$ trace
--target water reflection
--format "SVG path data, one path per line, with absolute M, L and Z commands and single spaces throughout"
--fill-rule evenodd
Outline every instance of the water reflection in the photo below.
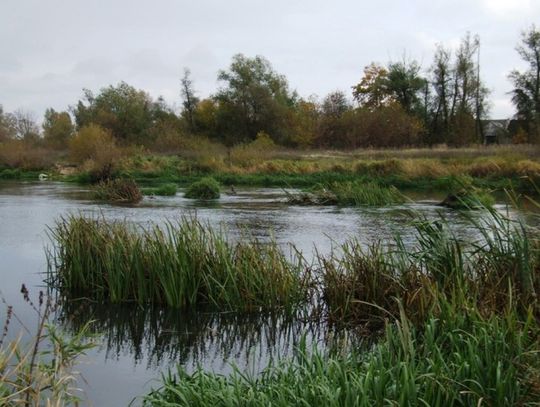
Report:
M 259 371 L 271 361 L 291 355 L 302 339 L 308 344 L 324 349 L 332 346 L 338 338 L 342 343 L 348 335 L 342 331 L 338 335 L 319 318 L 313 318 L 311 313 L 304 309 L 292 315 L 280 313 L 250 314 L 207 312 L 185 312 L 157 307 L 140 307 L 134 306 L 89 304 L 85 300 L 84 304 L 73 302 L 66 304 L 58 318 L 60 323 L 69 330 L 75 331 L 91 321 L 92 330 L 102 340 L 107 360 L 118 360 L 122 355 L 130 354 L 135 364 L 145 363 L 147 368 L 163 367 L 179 363 L 190 369 L 200 365 L 207 369 L 223 372 L 233 363 L 239 367 L 253 371 Z

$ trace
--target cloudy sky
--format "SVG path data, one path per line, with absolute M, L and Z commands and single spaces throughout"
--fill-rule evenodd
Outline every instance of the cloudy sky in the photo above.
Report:
M 262 55 L 269 59 L 277 71 L 287 76 L 291 86 L 303 96 L 314 94 L 322 96 L 337 88 L 346 91 L 361 78 L 363 67 L 373 61 L 383 63 L 404 58 L 417 59 L 426 71 L 431 63 L 436 42 L 455 47 L 467 31 L 480 35 L 482 76 L 491 91 L 491 117 L 498 118 L 511 116 L 514 112 L 507 93 L 512 88 L 506 77 L 511 68 L 526 68 L 514 49 L 520 38 L 520 32 L 534 23 L 540 24 L 540 1 L 536 0 L 346 0 L 198 0 L 194 1 L 154 0 L 0 0 L 0 102 L 8 112 L 20 108 L 34 111 L 40 117 L 46 108 L 64 109 L 81 97 L 83 88 L 94 90 L 123 80 L 156 96 L 163 95 L 170 104 L 180 105 L 179 80 L 183 67 L 190 67 L 199 96 L 204 97 L 215 91 L 217 70 L 227 67 L 233 55 L 240 52 L 249 56 Z

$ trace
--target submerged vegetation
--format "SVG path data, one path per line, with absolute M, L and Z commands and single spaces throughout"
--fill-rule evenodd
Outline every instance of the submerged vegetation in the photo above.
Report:
M 95 300 L 115 303 L 134 302 L 141 304 L 162 304 L 178 308 L 211 307 L 223 310 L 241 310 L 250 311 L 293 306 L 305 301 L 310 282 L 310 274 L 301 257 L 294 253 L 295 262 L 291 262 L 275 242 L 263 243 L 253 238 L 236 242 L 229 241 L 222 231 L 216 231 L 194 219 L 184 218 L 177 222 L 169 222 L 162 228 L 155 226 L 145 229 L 138 229 L 124 222 L 108 222 L 103 219 L 72 216 L 60 220 L 50 232 L 54 245 L 48 253 L 50 281 L 60 289 L 61 293 L 71 298 L 88 297 Z

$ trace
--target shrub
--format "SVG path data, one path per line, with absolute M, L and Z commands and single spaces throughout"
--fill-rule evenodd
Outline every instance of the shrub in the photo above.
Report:
M 210 177 L 206 177 L 190 185 L 187 189 L 184 196 L 190 199 L 218 199 L 220 196 L 220 187 L 218 182 L 214 179 Z
M 97 182 L 111 178 L 114 172 L 115 167 L 122 154 L 120 150 L 117 146 L 110 132 L 96 125 L 92 124 L 83 128 L 69 141 L 69 149 L 72 159 L 83 165 L 84 170 L 88 171 L 92 181 Z

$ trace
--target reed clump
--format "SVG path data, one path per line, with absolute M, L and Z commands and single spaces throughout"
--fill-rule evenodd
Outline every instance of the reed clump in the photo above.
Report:
M 54 246 L 48 251 L 49 275 L 52 283 L 59 288 L 60 292 L 70 297 L 89 297 L 98 301 L 118 303 L 129 302 L 161 304 L 178 308 L 193 308 L 199 306 L 208 306 L 223 310 L 245 310 L 272 309 L 296 305 L 305 300 L 310 284 L 310 275 L 300 255 L 295 252 L 291 262 L 275 242 L 263 243 L 252 237 L 233 242 L 221 231 L 217 231 L 195 219 L 183 218 L 176 222 L 167 222 L 164 227 L 137 228 L 124 222 L 110 222 L 100 218 L 87 218 L 80 216 L 71 216 L 59 220 L 49 233 Z
M 135 181 L 131 179 L 118 178 L 116 179 L 102 181 L 95 186 L 94 193 L 95 199 L 118 203 L 137 203 L 141 201 L 143 196 L 139 187 Z
M 466 309 L 470 307 L 485 315 L 502 315 L 509 307 L 524 312 L 529 309 L 540 319 L 540 308 L 537 295 L 540 289 L 540 245 L 537 238 L 520 223 L 509 219 L 494 210 L 484 209 L 488 212 L 482 221 L 471 221 L 471 227 L 478 238 L 468 243 L 457 239 L 444 219 L 437 221 L 418 220 L 415 225 L 416 235 L 414 247 L 407 247 L 401 237 L 384 245 L 376 243 L 367 249 L 355 240 L 346 242 L 329 256 L 318 256 L 323 282 L 323 292 L 331 319 L 343 323 L 376 327 L 378 322 L 397 318 L 399 314 L 398 303 L 406 306 L 408 319 L 421 325 L 432 312 L 436 316 L 442 301 L 449 301 Z
M 311 192 L 291 193 L 287 193 L 287 202 L 291 204 L 300 205 L 330 205 L 353 206 L 381 206 L 400 203 L 404 202 L 405 198 L 395 187 L 388 187 L 372 182 L 352 181 L 354 182 L 336 182 L 330 183 L 325 186 L 319 185 Z

